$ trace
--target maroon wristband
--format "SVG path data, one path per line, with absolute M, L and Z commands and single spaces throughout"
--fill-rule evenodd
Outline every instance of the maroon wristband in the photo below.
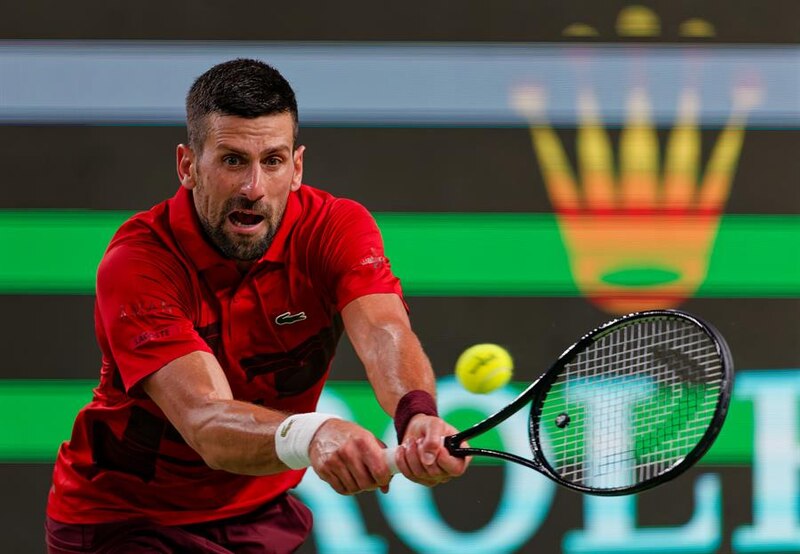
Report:
M 401 443 L 407 427 L 412 417 L 420 413 L 425 415 L 438 416 L 438 412 L 434 398 L 428 392 L 421 390 L 412 390 L 404 395 L 399 401 L 395 411 L 394 424 L 397 433 L 398 443 Z

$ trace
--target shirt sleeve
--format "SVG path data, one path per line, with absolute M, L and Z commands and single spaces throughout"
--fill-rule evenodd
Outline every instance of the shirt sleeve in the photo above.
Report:
M 320 253 L 323 268 L 329 282 L 328 287 L 332 294 L 335 306 L 339 312 L 351 301 L 361 296 L 378 293 L 394 293 L 402 298 L 402 290 L 399 279 L 392 272 L 390 263 L 384 252 L 383 240 L 376 222 L 369 212 L 359 203 L 345 199 L 336 199 L 330 211 L 323 233 Z
M 191 316 L 191 283 L 188 275 L 169 251 L 157 244 L 139 244 L 123 243 L 110 250 L 103 259 L 98 270 L 96 291 L 101 330 L 126 390 L 130 392 L 141 380 L 175 359 L 195 351 L 213 352 L 196 331 Z

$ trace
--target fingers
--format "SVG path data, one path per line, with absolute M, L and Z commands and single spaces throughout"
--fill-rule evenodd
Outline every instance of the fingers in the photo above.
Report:
M 350 495 L 382 488 L 387 488 L 392 477 L 384 459 L 379 455 L 366 454 L 364 449 L 358 449 L 354 447 L 345 447 L 329 456 L 326 460 L 315 469 L 319 476 L 330 484 L 340 494 Z
M 336 492 L 347 495 L 379 489 L 387 491 L 392 476 L 384 455 L 384 445 L 369 432 L 354 424 L 342 421 L 322 426 L 313 440 L 309 452 L 313 468 L 320 478 L 329 483 Z
M 366 491 L 371 491 L 379 489 L 388 490 L 389 483 L 391 476 L 387 470 L 384 475 L 359 460 L 346 460 L 345 457 L 339 458 L 330 458 L 320 467 L 316 471 L 320 478 L 329 483 L 336 492 L 345 495 L 351 495 Z
M 411 480 L 424 485 L 431 486 L 445 482 L 464 473 L 469 463 L 468 459 L 453 456 L 444 446 L 444 437 L 456 433 L 455 429 L 440 419 L 435 417 L 421 415 L 412 419 L 402 445 L 398 449 L 397 460 L 399 468 L 405 476 Z
M 468 466 L 470 459 L 451 455 L 441 444 L 431 460 L 430 452 L 424 450 L 422 440 L 403 444 L 398 450 L 398 467 L 405 476 L 411 480 L 429 486 L 446 482 L 455 477 L 462 475 Z
M 436 462 L 436 458 L 435 453 L 431 458 L 431 452 L 423 452 L 420 447 L 420 441 L 411 441 L 413 442 L 403 444 L 400 449 L 399 455 L 404 464 L 398 464 L 405 475 L 422 479 L 436 478 L 440 473 Z
M 431 466 L 435 464 L 438 456 L 443 449 L 443 434 L 436 432 L 431 432 L 416 441 L 417 447 L 421 461 L 426 466 Z
M 434 457 L 431 463 L 429 456 L 430 452 L 423 452 L 421 448 L 421 443 L 415 442 L 403 445 L 399 450 L 399 457 L 402 461 L 398 463 L 403 474 L 412 481 L 428 486 L 433 486 L 440 483 L 446 482 L 450 477 L 438 463 L 438 457 Z

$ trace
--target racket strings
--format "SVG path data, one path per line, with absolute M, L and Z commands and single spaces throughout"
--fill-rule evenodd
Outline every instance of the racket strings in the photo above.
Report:
M 680 462 L 702 439 L 714 415 L 723 381 L 723 367 L 714 341 L 693 322 L 679 318 L 660 318 L 649 320 L 635 320 L 604 335 L 565 366 L 545 397 L 538 415 L 545 459 L 560 478 L 575 484 L 598 489 L 608 489 L 631 486 L 662 474 Z

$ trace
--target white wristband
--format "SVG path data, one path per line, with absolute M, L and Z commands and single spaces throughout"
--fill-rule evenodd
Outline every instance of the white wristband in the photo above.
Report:
M 275 445 L 277 457 L 287 466 L 292 469 L 301 469 L 310 466 L 309 447 L 312 439 L 319 427 L 329 419 L 341 419 L 336 415 L 314 412 L 309 413 L 295 414 L 289 416 L 279 425 L 275 435 Z

